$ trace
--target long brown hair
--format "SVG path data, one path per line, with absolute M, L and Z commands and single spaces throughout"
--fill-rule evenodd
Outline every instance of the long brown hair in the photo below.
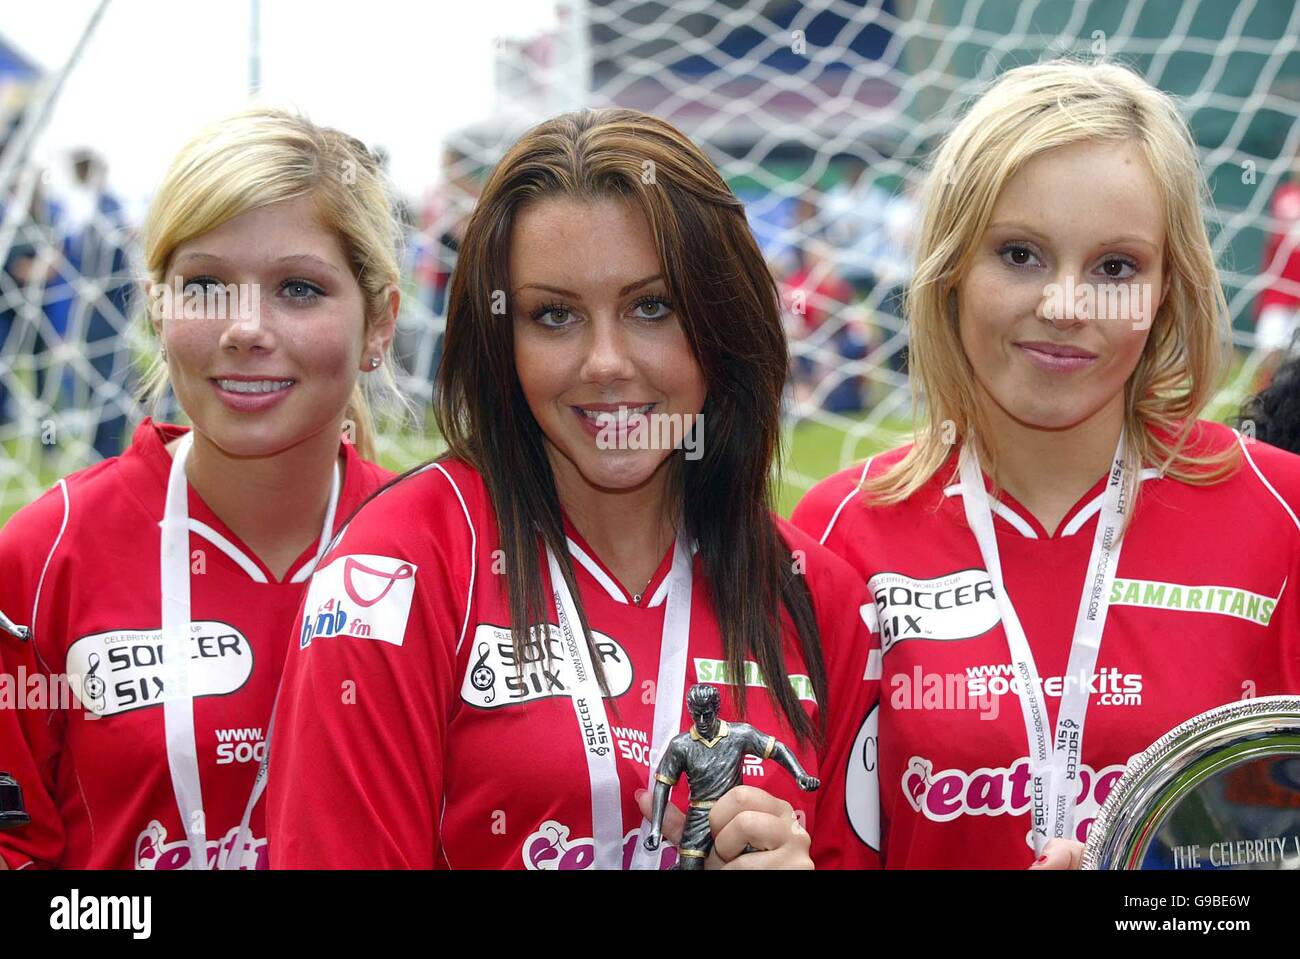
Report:
M 775 283 L 752 237 L 742 205 L 703 153 L 669 123 L 635 111 L 618 109 L 560 115 L 533 128 L 512 147 L 491 174 L 467 227 L 450 292 L 436 416 L 451 455 L 479 469 L 494 504 L 504 556 L 516 660 L 520 662 L 531 626 L 547 623 L 549 609 L 540 572 L 538 534 L 554 553 L 577 606 L 589 647 L 592 643 L 565 542 L 560 505 L 539 425 L 527 405 L 515 367 L 512 310 L 499 308 L 511 285 L 508 267 L 512 230 L 521 209 L 544 198 L 619 199 L 639 207 L 650 227 L 671 298 L 708 388 L 703 413 L 710 435 L 698 460 L 685 460 L 682 449 L 670 454 L 686 531 L 696 542 L 723 638 L 726 661 L 744 715 L 746 657 L 756 662 L 771 699 L 800 738 L 819 736 L 791 687 L 782 647 L 781 610 L 789 612 L 824 720 L 827 704 L 825 672 L 810 595 L 798 565 L 772 519 L 771 465 L 779 447 L 779 409 L 788 360 Z

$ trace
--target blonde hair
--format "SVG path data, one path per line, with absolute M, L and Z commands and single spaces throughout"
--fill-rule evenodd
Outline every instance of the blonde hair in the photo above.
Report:
M 1229 476 L 1240 460 L 1237 446 L 1202 456 L 1184 450 L 1193 428 L 1226 369 L 1230 331 L 1229 316 L 1200 206 L 1210 201 L 1191 134 L 1171 98 L 1130 69 L 1113 63 L 1065 61 L 1013 68 L 1002 76 L 979 98 L 941 144 L 924 184 L 916 269 L 904 306 L 910 330 L 909 363 L 917 428 L 914 446 L 890 469 L 863 485 L 877 503 L 901 502 L 929 481 L 950 457 L 952 441 L 990 435 L 977 398 L 974 374 L 958 335 L 957 287 L 967 271 L 1004 185 L 1027 161 L 1049 150 L 1085 141 L 1136 141 L 1161 191 L 1166 219 L 1165 273 L 1169 289 L 1155 316 L 1142 354 L 1125 387 L 1127 499 L 1135 503 L 1142 466 L 1155 466 L 1164 474 L 1189 483 L 1210 484 Z M 982 443 L 979 450 L 989 475 L 996 475 L 992 452 Z
M 313 197 L 321 225 L 336 234 L 364 297 L 366 330 L 388 309 L 389 293 L 400 284 L 399 254 L 400 232 L 386 180 L 373 154 L 358 140 L 334 129 L 318 126 L 302 116 L 274 108 L 258 107 L 233 115 L 208 128 L 183 147 L 170 166 L 149 209 L 143 236 L 144 263 L 148 280 L 165 285 L 170 262 L 178 247 L 251 210 L 303 196 Z M 353 440 L 361 456 L 373 460 L 375 428 L 367 382 L 376 378 L 373 374 L 357 380 L 343 417 L 353 425 Z M 167 366 L 156 350 L 151 350 L 142 390 L 146 400 L 156 407 L 168 384 Z M 379 388 L 391 397 L 397 396 L 390 355 L 378 370 Z M 147 310 L 143 322 L 145 337 L 154 336 Z

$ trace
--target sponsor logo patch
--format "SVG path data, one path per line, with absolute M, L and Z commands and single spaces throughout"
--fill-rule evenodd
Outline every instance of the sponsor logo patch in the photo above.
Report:
M 584 870 L 591 867 L 595 857 L 593 840 L 589 837 L 571 838 L 569 827 L 554 820 L 546 820 L 527 838 L 521 850 L 524 865 L 527 870 L 552 871 Z M 625 834 L 623 846 L 623 868 L 629 870 L 639 837 L 639 828 Z M 677 860 L 676 850 L 666 843 L 661 848 L 659 869 L 670 869 Z
M 417 566 L 402 559 L 369 554 L 340 556 L 312 577 L 304 607 L 303 621 L 299 638 L 300 648 L 306 649 L 316 639 L 345 637 L 376 640 L 400 646 L 403 642 L 413 598 Z
M 82 683 L 73 685 L 73 692 L 86 709 L 100 716 L 110 716 L 163 703 L 166 699 L 165 679 L 167 672 L 164 657 L 162 630 L 118 630 L 81 637 L 68 648 L 67 669 L 69 673 L 84 676 Z M 220 696 L 235 692 L 247 682 L 253 671 L 253 651 L 247 638 L 233 626 L 219 621 L 191 622 L 189 680 L 193 697 Z
M 1214 613 L 1241 619 L 1267 627 L 1277 604 L 1277 599 L 1239 588 L 1209 585 L 1195 586 L 1147 580 L 1123 579 L 1116 577 L 1112 584 L 1110 599 L 1111 605 L 1126 605 L 1186 612 Z
M 912 755 L 900 783 L 905 799 L 913 810 L 936 822 L 947 822 L 966 815 L 1000 816 L 1028 814 L 1031 809 L 1031 781 L 1029 759 L 1025 757 L 1018 760 L 1010 767 L 976 769 L 970 772 L 958 769 L 934 770 L 930 759 Z M 1105 800 L 1125 770 L 1126 764 L 1116 764 L 1096 770 L 1084 763 L 1077 767 L 1078 787 L 1075 819 L 1076 839 L 1085 842 L 1088 830 Z M 1032 847 L 1032 830 L 1026 832 L 1026 843 Z
M 736 685 L 731 675 L 728 662 L 711 659 L 697 658 L 693 659 L 698 683 L 703 683 Z M 798 699 L 815 703 L 816 699 L 814 694 L 810 677 L 804 674 L 790 674 L 790 683 Z M 744 664 L 744 682 L 746 686 L 766 688 L 757 662 L 746 660 Z
M 882 572 L 867 580 L 875 601 L 883 653 L 894 645 L 909 639 L 941 640 L 960 640 L 976 637 L 986 632 L 1000 621 L 1000 613 L 989 575 L 983 569 L 965 569 L 931 579 L 917 579 L 895 572 Z
M 182 833 L 176 841 L 169 842 L 166 828 L 155 819 L 137 837 L 135 845 L 135 869 L 140 870 L 175 870 L 189 868 L 192 856 L 186 838 Z M 269 870 L 268 839 L 255 837 L 250 832 L 246 845 L 236 860 L 239 870 Z M 209 869 L 216 868 L 219 856 L 223 868 L 233 868 L 228 865 L 239 830 L 237 825 L 231 829 L 220 839 L 207 839 L 206 848 Z
M 509 628 L 481 623 L 474 632 L 467 670 L 462 683 L 461 698 L 472 706 L 490 709 L 559 696 L 571 696 L 577 683 L 560 628 L 549 623 L 544 639 L 540 629 L 535 628 L 523 650 L 522 665 L 516 659 Z M 611 636 L 593 630 L 592 637 L 611 697 L 621 696 L 631 688 L 633 669 L 626 650 Z
M 878 752 L 878 736 L 879 706 L 875 705 L 861 725 L 850 753 L 846 778 L 846 807 L 852 828 L 861 841 L 874 850 L 880 850 L 880 802 Z

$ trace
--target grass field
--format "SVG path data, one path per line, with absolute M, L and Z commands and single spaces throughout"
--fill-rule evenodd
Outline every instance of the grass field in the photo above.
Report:
M 803 494 L 817 481 L 880 450 L 896 444 L 910 424 L 894 423 L 883 433 L 878 428 L 869 428 L 869 435 L 852 435 L 859 425 L 850 419 L 846 428 L 822 422 L 804 421 L 783 431 L 784 468 L 779 471 L 778 512 L 787 517 Z M 83 464 L 74 451 L 62 452 L 58 446 L 43 446 L 38 440 L 11 439 L 0 442 L 0 523 L 5 522 L 19 508 L 34 499 L 56 482 L 60 476 L 79 468 Z M 401 471 L 424 462 L 441 452 L 442 444 L 435 435 L 406 434 L 381 441 L 379 460 L 386 468 Z
M 847 416 L 818 413 L 783 430 L 782 459 L 778 474 L 777 510 L 787 518 L 805 492 L 820 479 L 906 440 L 912 422 L 897 416 L 881 417 L 866 413 Z M 40 435 L 0 439 L 0 524 L 19 508 L 37 497 L 61 476 L 82 467 L 88 460 L 84 443 L 42 444 Z M 381 437 L 379 461 L 390 470 L 401 471 L 426 461 L 441 452 L 442 446 L 436 435 L 408 434 Z M 1255 367 L 1239 355 L 1226 384 L 1204 414 L 1207 419 L 1226 421 L 1233 417 L 1246 395 Z

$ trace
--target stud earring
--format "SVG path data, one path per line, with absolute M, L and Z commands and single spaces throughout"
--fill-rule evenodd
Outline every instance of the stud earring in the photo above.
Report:
M 379 356 L 373 356 L 370 361 L 371 370 L 379 368 L 381 361 Z

